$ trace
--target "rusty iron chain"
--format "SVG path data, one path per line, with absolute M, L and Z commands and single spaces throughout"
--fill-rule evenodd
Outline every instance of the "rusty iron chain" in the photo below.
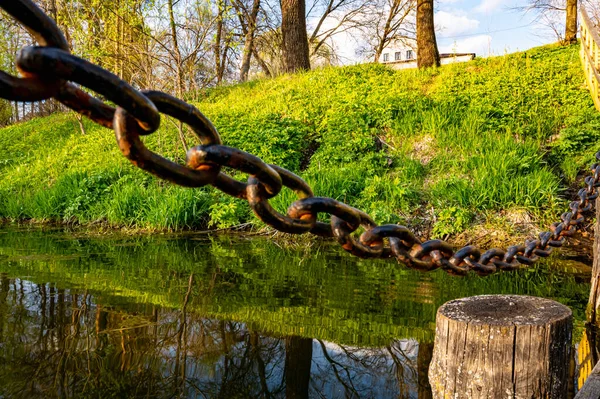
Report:
M 0 7 L 26 28 L 40 45 L 23 48 L 17 55 L 16 64 L 23 77 L 19 78 L 0 71 L 0 97 L 10 101 L 39 101 L 52 98 L 101 125 L 114 130 L 120 150 L 134 165 L 162 179 L 187 187 L 201 187 L 209 184 L 229 195 L 246 200 L 257 217 L 277 231 L 294 234 L 310 233 L 324 237 L 334 237 L 346 251 L 361 258 L 393 258 L 413 269 L 428 271 L 440 268 L 451 274 L 466 275 L 470 270 L 483 276 L 502 270 L 513 270 L 533 264 L 541 257 L 549 256 L 553 248 L 559 247 L 584 224 L 598 194 L 597 189 L 600 185 L 600 163 L 592 164 L 591 173 L 585 180 L 586 187 L 578 191 L 578 200 L 571 202 L 570 211 L 561 214 L 561 221 L 552 224 L 549 231 L 540 233 L 538 238 L 504 249 L 495 248 L 482 252 L 472 244 L 456 250 L 444 240 L 421 241 L 405 226 L 388 224 L 379 226 L 364 212 L 331 198 L 315 197 L 309 185 L 297 175 L 279 166 L 267 164 L 254 155 L 223 145 L 215 127 L 197 108 L 165 93 L 154 91 L 140 91 L 103 68 L 70 54 L 67 42 L 55 22 L 30 0 L 0 0 Z M 175 163 L 146 149 L 139 136 L 150 134 L 159 128 L 161 112 L 189 125 L 202 144 L 188 150 L 186 166 Z M 283 186 L 296 192 L 299 199 L 290 206 L 286 214 L 278 213 L 268 202 L 277 195 Z M 221 171 L 224 166 L 249 175 L 247 182 L 238 181 Z M 101 94 L 116 105 L 115 109 L 77 87 L 74 83 Z M 317 221 L 318 214 L 330 214 L 330 223 Z M 357 237 L 353 234 L 362 227 L 365 231 Z M 595 156 L 600 161 L 600 152 Z

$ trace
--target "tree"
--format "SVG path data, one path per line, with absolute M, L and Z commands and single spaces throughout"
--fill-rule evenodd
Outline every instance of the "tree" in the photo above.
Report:
M 275 6 L 268 0 L 261 0 L 261 7 L 260 20 L 254 40 L 253 58 L 266 77 L 274 76 L 288 72 L 286 64 L 282 34 L 282 22 L 279 3 Z M 324 18 L 320 13 L 326 13 L 327 5 L 322 2 L 327 0 L 315 0 L 307 14 L 307 20 L 319 18 L 315 27 L 311 27 L 312 33 L 308 42 L 309 60 L 309 66 L 315 66 L 332 65 L 337 59 L 333 48 L 328 41 L 333 35 L 342 31 L 346 27 L 335 30 L 340 21 L 335 22 L 332 20 L 345 17 L 347 9 L 343 8 L 337 8 L 335 13 L 328 13 L 328 17 Z M 357 2 L 366 0 L 336 0 L 337 4 L 341 2 Z M 322 22 L 329 17 L 328 23 Z M 334 22 L 336 26 L 331 26 L 330 22 Z
M 241 29 L 244 36 L 244 47 L 240 69 L 240 81 L 244 82 L 248 79 L 248 75 L 252 56 L 255 49 L 254 41 L 258 23 L 258 16 L 260 9 L 260 0 L 252 0 L 251 8 L 241 0 L 234 0 L 233 3 L 235 9 L 238 15 Z
M 219 85 L 223 80 L 229 58 L 229 53 L 233 36 L 228 27 L 229 17 L 229 8 L 228 0 L 217 0 L 217 7 L 216 28 L 214 50 L 216 84 Z
M 313 347 L 313 340 L 309 338 L 304 338 L 296 336 L 290 336 L 285 338 L 285 366 L 284 368 L 286 384 L 286 398 L 291 399 L 303 399 L 309 397 L 309 388 L 311 367 Z
M 254 57 L 259 64 L 265 76 L 270 77 L 278 75 L 285 72 L 284 62 L 283 57 L 281 32 L 280 29 L 272 28 L 256 36 L 255 41 L 255 47 L 253 53 Z
M 306 25 L 305 8 L 305 0 L 281 0 L 281 24 L 282 44 L 284 71 L 290 73 L 310 69 L 310 57 Z
M 414 25 L 408 20 L 410 15 L 414 12 L 415 6 L 415 1 L 411 0 L 387 0 L 387 10 L 385 18 L 381 18 L 381 21 L 385 21 L 383 25 L 377 32 L 377 42 L 374 57 L 377 63 L 384 49 L 392 42 L 399 39 L 414 37 Z
M 566 18 L 565 37 L 564 42 L 567 44 L 573 44 L 577 42 L 577 29 L 578 25 L 577 16 L 577 0 L 566 0 Z
M 374 62 L 379 62 L 382 52 L 392 43 L 406 40 L 413 41 L 415 36 L 415 18 L 416 0 L 373 0 L 366 8 L 358 19 L 363 23 L 357 29 L 359 38 L 364 44 L 357 52 L 365 58 L 373 58 Z
M 419 68 L 436 67 L 440 66 L 440 58 L 437 46 L 434 23 L 434 9 L 433 0 L 417 0 L 417 63 Z
M 528 0 L 526 5 L 515 9 L 525 12 L 533 12 L 537 14 L 537 19 L 545 23 L 551 29 L 562 44 L 572 44 L 576 42 L 578 20 L 577 19 L 577 14 L 578 0 Z M 565 18 L 564 33 L 561 32 L 562 24 L 558 22 L 564 12 Z
M 169 15 L 169 24 L 171 32 L 172 46 L 175 58 L 177 77 L 176 93 L 180 98 L 183 96 L 184 88 L 184 77 L 181 54 L 177 36 L 177 31 L 173 7 L 173 0 L 168 0 L 167 3 Z M 187 152 L 188 147 L 183 130 L 183 125 L 181 121 L 178 121 L 177 126 L 180 140 L 185 151 Z
M 172 45 L 175 57 L 176 68 L 177 76 L 177 86 L 176 95 L 180 97 L 183 95 L 184 87 L 183 74 L 182 59 L 177 36 L 177 31 L 174 13 L 173 8 L 173 0 L 168 0 L 167 3 L 169 15 L 169 24 L 171 33 Z
M 580 5 L 581 7 L 585 7 L 585 8 L 593 23 L 597 26 L 599 26 L 600 20 L 600 3 L 596 0 L 584 0 Z
M 323 53 L 322 47 L 330 47 L 325 53 L 331 50 L 331 46 L 327 46 L 327 41 L 339 33 L 351 31 L 362 28 L 367 22 L 367 16 L 371 10 L 377 7 L 376 0 L 315 0 L 308 11 L 307 19 L 313 19 L 317 21 L 312 30 L 309 40 L 309 44 L 311 57 Z

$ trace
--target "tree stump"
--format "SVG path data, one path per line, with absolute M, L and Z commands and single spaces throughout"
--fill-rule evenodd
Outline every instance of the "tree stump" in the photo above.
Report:
M 569 360 L 572 335 L 572 312 L 568 307 L 551 300 L 534 297 L 510 295 L 484 295 L 449 301 L 438 309 L 436 321 L 436 332 L 433 357 L 429 371 L 429 378 L 434 398 L 567 398 Z

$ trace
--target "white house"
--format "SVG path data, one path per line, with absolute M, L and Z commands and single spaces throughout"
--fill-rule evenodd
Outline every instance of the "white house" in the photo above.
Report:
M 402 69 L 417 68 L 417 59 L 416 61 L 417 51 L 416 40 L 412 39 L 403 39 L 393 42 L 384 49 L 379 59 L 380 63 L 388 65 L 395 69 Z M 442 65 L 473 60 L 477 54 L 474 53 L 442 53 L 440 56 L 440 62 Z

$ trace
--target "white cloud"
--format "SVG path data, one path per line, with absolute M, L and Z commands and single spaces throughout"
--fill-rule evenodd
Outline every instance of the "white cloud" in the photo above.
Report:
M 492 37 L 488 35 L 478 35 L 476 36 L 470 37 L 455 41 L 454 43 L 448 45 L 442 46 L 441 45 L 439 49 L 440 53 L 475 53 L 479 56 L 488 56 L 490 52 Z
M 475 6 L 475 11 L 481 13 L 489 13 L 497 9 L 503 2 L 503 0 L 482 0 L 480 4 L 476 7 Z
M 462 34 L 477 29 L 479 26 L 479 20 L 471 19 L 464 15 L 459 15 L 444 11 L 438 11 L 434 17 L 436 24 L 436 28 L 441 37 L 450 37 Z

